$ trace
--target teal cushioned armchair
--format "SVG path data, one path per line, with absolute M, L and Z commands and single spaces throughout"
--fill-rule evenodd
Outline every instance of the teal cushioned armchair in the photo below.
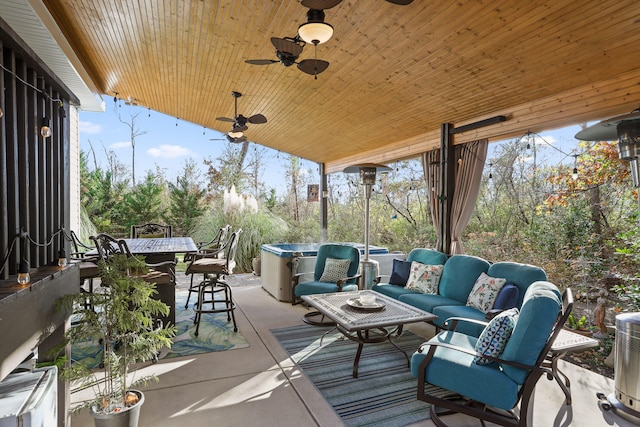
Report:
M 570 289 L 565 290 L 561 300 L 557 287 L 549 282 L 539 281 L 528 286 L 513 332 L 507 342 L 501 355 L 497 357 L 482 355 L 492 362 L 488 364 L 475 363 L 477 337 L 452 330 L 443 331 L 421 346 L 411 359 L 412 374 L 418 378 L 418 399 L 430 403 L 431 418 L 436 425 L 445 425 L 441 418 L 443 408 L 452 413 L 458 412 L 483 420 L 505 426 L 516 426 L 523 427 L 527 425 L 527 410 L 535 386 L 540 376 L 551 372 L 549 367 L 543 365 L 546 355 L 572 309 L 573 301 Z M 513 410 L 520 405 L 519 417 Z
M 318 251 L 312 280 L 308 281 L 301 281 L 301 277 L 310 276 L 310 273 L 297 273 L 293 275 L 292 282 L 292 304 L 300 302 L 300 296 L 307 295 L 347 291 L 354 291 L 358 290 L 357 280 L 360 276 L 358 273 L 360 261 L 360 251 L 355 246 L 336 244 L 324 244 L 319 247 Z M 348 268 L 346 276 L 334 283 L 320 281 L 325 268 L 327 258 L 340 259 L 348 259 L 351 261 Z

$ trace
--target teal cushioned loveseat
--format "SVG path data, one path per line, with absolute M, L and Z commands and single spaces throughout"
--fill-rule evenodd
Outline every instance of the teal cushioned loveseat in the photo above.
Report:
M 537 281 L 547 281 L 547 276 L 543 269 L 532 265 L 510 262 L 499 262 L 492 264 L 481 258 L 469 255 L 454 255 L 450 257 L 440 252 L 431 249 L 417 248 L 411 251 L 407 257 L 407 261 L 414 261 L 432 265 L 444 265 L 437 295 L 425 294 L 396 285 L 385 283 L 379 283 L 373 286 L 373 290 L 439 316 L 432 323 L 439 328 L 443 328 L 446 320 L 452 317 L 459 317 L 480 320 L 486 320 L 486 314 L 473 307 L 465 305 L 477 279 L 483 272 L 494 278 L 505 278 L 507 283 L 513 283 L 519 290 L 519 296 L 516 307 L 520 308 L 526 291 L 531 284 Z M 466 322 L 458 327 L 459 332 L 476 337 L 482 332 L 483 326 Z

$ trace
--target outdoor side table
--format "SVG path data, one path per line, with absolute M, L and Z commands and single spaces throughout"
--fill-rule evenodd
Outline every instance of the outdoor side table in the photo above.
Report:
M 551 368 L 551 375 L 557 382 L 565 395 L 565 404 L 571 405 L 570 381 L 566 374 L 561 371 L 557 366 L 557 362 L 568 353 L 582 351 L 596 346 L 599 344 L 598 340 L 570 331 L 566 329 L 562 329 L 553 343 L 546 360 L 542 365 Z

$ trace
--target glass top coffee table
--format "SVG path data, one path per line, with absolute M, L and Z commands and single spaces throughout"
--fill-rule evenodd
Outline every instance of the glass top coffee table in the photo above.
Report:
M 404 324 L 435 320 L 437 316 L 374 291 L 366 290 L 354 292 L 342 292 L 301 296 L 304 301 L 335 322 L 336 328 L 346 337 L 358 343 L 358 347 L 353 367 L 353 377 L 358 378 L 358 366 L 364 343 L 377 343 L 387 340 L 396 348 L 403 353 L 409 367 L 410 361 L 409 356 L 393 342 L 391 338 L 393 334 L 400 335 Z M 375 294 L 375 303 L 367 305 L 361 304 L 359 299 L 361 294 Z

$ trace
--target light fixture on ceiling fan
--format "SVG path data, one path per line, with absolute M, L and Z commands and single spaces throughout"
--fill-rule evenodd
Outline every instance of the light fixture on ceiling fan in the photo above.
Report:
M 307 22 L 299 26 L 298 33 L 301 39 L 308 43 L 311 43 L 315 45 L 321 44 L 326 42 L 333 36 L 333 27 L 324 21 L 325 15 L 323 10 L 319 9 L 309 9 L 307 13 Z
M 324 21 L 325 15 L 324 10 L 332 8 L 342 2 L 342 0 L 302 0 L 301 5 L 308 8 L 307 17 L 307 22 L 301 25 L 298 29 L 298 33 L 301 39 L 308 43 L 316 45 L 327 42 L 333 36 L 333 27 Z M 397 5 L 407 5 L 414 0 L 386 0 Z

